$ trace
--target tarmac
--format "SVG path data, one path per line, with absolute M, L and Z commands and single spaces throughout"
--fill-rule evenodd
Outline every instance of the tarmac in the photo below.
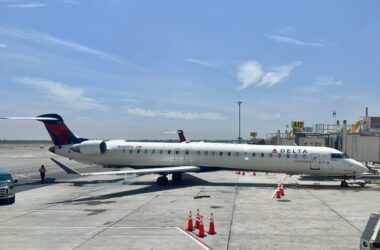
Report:
M 254 177 L 250 171 L 244 176 L 226 171 L 184 174 L 182 182 L 177 184 L 171 182 L 166 186 L 156 186 L 156 175 L 132 176 L 125 179 L 118 176 L 76 177 L 65 173 L 48 159 L 52 157 L 80 171 L 110 171 L 98 166 L 89 166 L 48 153 L 47 146 L 27 145 L 4 146 L 0 145 L 0 170 L 10 170 L 19 181 L 16 186 L 16 203 L 12 205 L 0 204 L 0 249 L 197 249 L 358 249 L 361 235 L 371 213 L 378 213 L 380 205 L 380 184 L 368 184 L 363 188 L 356 186 L 341 189 L 339 180 L 329 180 L 325 181 L 297 176 L 287 177 L 282 174 L 258 173 Z M 214 213 L 216 234 L 200 238 L 194 233 L 186 231 L 189 209 L 195 215 L 197 207 L 205 217 L 205 231 L 209 230 L 207 217 Z M 277 182 L 284 177 L 285 196 L 279 200 L 271 198 L 277 187 Z M 48 170 L 46 183 L 41 184 L 38 174 L 38 167 L 44 163 Z

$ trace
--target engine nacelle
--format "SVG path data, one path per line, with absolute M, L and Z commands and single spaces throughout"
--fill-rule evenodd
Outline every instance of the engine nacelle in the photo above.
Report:
M 88 155 L 104 154 L 107 150 L 107 146 L 105 141 L 97 140 L 88 140 L 90 141 L 85 141 L 81 143 L 77 144 L 74 144 L 71 148 L 72 151 L 83 154 Z

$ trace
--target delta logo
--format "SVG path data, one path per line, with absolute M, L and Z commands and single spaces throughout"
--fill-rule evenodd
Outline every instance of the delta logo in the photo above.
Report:
M 297 154 L 297 153 L 299 154 L 304 153 L 302 154 L 307 154 L 307 150 L 305 148 L 304 150 L 300 149 L 280 149 L 280 153 L 284 153 L 291 154 L 289 153 Z M 272 152 L 274 154 L 279 152 L 275 149 L 273 149 Z

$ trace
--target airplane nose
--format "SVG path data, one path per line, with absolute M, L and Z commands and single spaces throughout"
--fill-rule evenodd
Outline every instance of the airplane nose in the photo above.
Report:
M 49 146 L 49 151 L 53 153 L 55 153 L 55 146 L 51 146 L 50 148 Z
M 369 170 L 366 166 L 361 163 L 357 162 L 355 165 L 356 170 L 357 168 L 356 172 L 359 174 L 366 172 Z

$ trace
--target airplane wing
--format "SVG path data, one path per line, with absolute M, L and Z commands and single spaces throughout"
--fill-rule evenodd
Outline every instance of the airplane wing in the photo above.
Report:
M 84 176 L 110 175 L 127 175 L 134 174 L 138 175 L 153 174 L 167 173 L 184 172 L 199 172 L 200 168 L 196 166 L 187 166 L 165 167 L 154 168 L 136 169 L 129 170 L 111 171 L 101 172 L 85 173 L 81 173 L 61 163 L 53 158 L 49 158 L 67 173 Z

